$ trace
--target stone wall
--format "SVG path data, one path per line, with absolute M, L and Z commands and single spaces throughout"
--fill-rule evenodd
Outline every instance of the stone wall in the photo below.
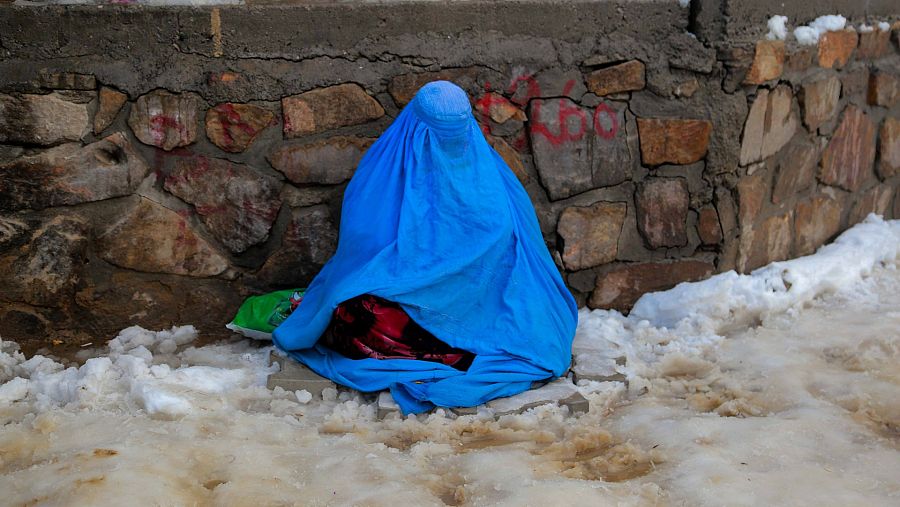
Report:
M 900 54 L 897 29 L 827 33 L 815 47 L 764 39 L 766 12 L 756 2 L 742 19 L 739 3 L 700 1 L 685 9 L 676 2 L 559 2 L 546 1 L 265 6 L 204 8 L 76 7 L 0 7 L 0 336 L 21 342 L 28 351 L 47 345 L 62 351 L 107 338 L 133 323 L 152 328 L 193 322 L 211 339 L 228 334 L 224 327 L 245 295 L 307 284 L 335 249 L 342 193 L 362 154 L 422 84 L 435 79 L 453 80 L 468 92 L 482 129 L 533 198 L 547 245 L 580 304 L 627 311 L 641 293 L 733 269 L 746 272 L 772 261 L 808 254 L 872 212 L 900 218 Z M 856 21 L 891 20 L 890 7 L 864 13 L 845 1 Z M 790 19 L 795 24 L 825 13 L 811 9 Z

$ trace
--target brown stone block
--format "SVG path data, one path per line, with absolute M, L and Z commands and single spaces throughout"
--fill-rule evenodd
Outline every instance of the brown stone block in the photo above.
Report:
M 143 272 L 164 273 L 202 277 L 218 275 L 228 268 L 228 261 L 194 230 L 190 223 L 180 214 L 142 197 L 122 219 L 108 228 L 98 239 L 96 244 L 99 255 L 107 261 L 117 266 Z
M 798 121 L 793 110 L 793 98 L 791 88 L 786 85 L 779 85 L 772 91 L 761 89 L 751 107 L 745 123 L 740 152 L 740 164 L 743 166 L 760 161 L 778 152 L 793 136 L 798 125 Z
M 880 58 L 888 54 L 890 50 L 890 30 L 883 30 L 877 29 L 870 32 L 860 34 L 859 39 L 859 44 L 857 52 L 857 58 L 862 59 L 875 59 Z
M 660 262 L 638 263 L 623 265 L 597 277 L 597 283 L 588 303 L 591 308 L 615 309 L 623 312 L 629 310 L 643 293 L 666 290 L 682 282 L 699 280 L 710 276 L 714 270 L 714 265 L 710 262 L 692 259 L 685 259 L 671 262 Z
M 365 152 L 375 139 L 337 136 L 322 140 L 298 145 L 290 144 L 282 145 L 267 158 L 275 169 L 282 173 L 291 181 L 298 184 L 338 184 L 350 179 Z
M 524 121 L 526 120 L 525 112 L 512 102 L 501 95 L 492 92 L 486 94 L 480 99 L 478 104 L 481 106 L 480 111 L 490 117 L 490 119 L 499 124 L 503 124 L 509 120 Z
M 868 92 L 870 73 L 868 67 L 863 64 L 852 69 L 848 68 L 843 71 L 841 76 L 842 90 L 842 96 L 851 98 L 852 101 L 855 101 L 858 95 L 866 96 Z
M 680 178 L 652 178 L 639 185 L 635 198 L 638 228 L 650 248 L 671 247 L 687 245 L 686 222 L 690 197 L 685 180 Z
M 127 95 L 114 89 L 103 86 L 99 92 L 99 104 L 93 120 L 93 130 L 95 134 L 98 134 L 107 128 L 112 123 L 124 104 L 127 100 Z
M 842 207 L 838 201 L 824 196 L 819 196 L 808 200 L 799 202 L 795 209 L 794 223 L 796 236 L 796 245 L 795 252 L 798 257 L 810 254 L 833 237 L 840 231 Z
M 808 46 L 800 46 L 795 48 L 787 55 L 783 70 L 786 73 L 796 73 L 805 71 L 812 66 L 816 52 L 815 48 Z
M 826 68 L 841 68 L 847 64 L 857 46 L 858 38 L 857 32 L 853 30 L 830 31 L 821 35 L 818 44 L 818 56 L 819 66 Z
M 742 226 L 740 242 L 740 247 L 737 270 L 744 273 L 778 260 L 784 260 L 790 257 L 792 243 L 791 218 L 791 212 L 782 215 L 770 217 L 760 224 L 750 227 Z
M 586 78 L 588 89 L 596 95 L 603 96 L 622 92 L 640 90 L 646 86 L 645 67 L 641 61 L 632 60 L 627 62 L 593 71 Z
M 892 187 L 883 183 L 868 190 L 860 197 L 851 210 L 848 220 L 848 226 L 852 226 L 864 220 L 869 213 L 874 213 L 884 217 L 888 214 L 890 207 L 892 195 Z
M 749 70 L 744 80 L 744 84 L 761 84 L 781 76 L 783 71 L 785 59 L 785 45 L 784 41 L 776 40 L 761 40 L 756 43 L 753 61 Z
M 637 119 L 642 159 L 644 164 L 654 166 L 666 163 L 679 164 L 688 164 L 701 160 L 707 153 L 712 126 L 712 122 L 705 120 L 673 119 L 648 119 L 641 118 Z
M 211 142 L 226 152 L 237 153 L 245 151 L 265 128 L 276 124 L 274 113 L 264 108 L 250 104 L 224 103 L 207 110 L 205 122 L 207 136 Z
M 519 155 L 506 141 L 499 137 L 489 136 L 485 136 L 492 148 L 497 152 L 512 171 L 523 186 L 528 184 L 531 179 L 527 173 Z
M 851 105 L 846 108 L 841 122 L 824 152 L 822 158 L 819 179 L 826 184 L 839 187 L 854 192 L 858 190 L 863 182 L 871 176 L 875 157 L 875 125 L 860 109 Z
M 293 138 L 346 126 L 361 124 L 382 117 L 385 111 L 376 99 L 370 96 L 357 84 L 348 83 L 316 89 L 297 95 L 281 99 L 284 118 L 284 134 L 286 138 Z
M 564 209 L 560 216 L 557 231 L 563 242 L 562 258 L 568 270 L 576 271 L 614 261 L 618 252 L 618 241 L 624 221 L 627 207 L 625 203 L 600 202 L 586 207 L 573 206 Z
M 700 209 L 697 228 L 701 242 L 705 245 L 717 245 L 722 241 L 723 237 L 722 231 L 717 211 L 714 206 L 705 206 Z
M 305 287 L 333 254 L 337 246 L 337 229 L 326 204 L 309 207 L 293 209 L 291 215 L 291 221 L 288 225 L 283 237 L 281 246 L 270 256 L 256 275 L 260 282 L 286 287 Z
M 130 194 L 136 189 L 147 173 L 148 167 L 125 136 L 121 133 L 117 133 L 85 146 L 75 143 L 64 144 L 30 156 L 21 157 L 7 164 L 0 164 L 0 209 L 38 209 L 96 201 Z
M 885 119 L 881 127 L 879 137 L 879 149 L 878 174 L 883 179 L 888 179 L 900 173 L 900 119 L 888 115 Z
M 135 135 L 142 143 L 160 148 L 169 151 L 177 147 L 190 145 L 196 141 L 198 128 L 199 110 L 201 103 L 200 97 L 192 93 L 174 94 L 164 90 L 156 90 L 138 98 L 131 109 L 128 122 Z
M 825 79 L 803 85 L 799 98 L 803 111 L 803 121 L 812 133 L 822 124 L 832 119 L 836 113 L 841 93 L 841 81 L 835 76 L 831 76 Z
M 794 142 L 787 148 L 786 152 L 778 164 L 772 195 L 772 203 L 779 204 L 787 201 L 792 197 L 808 189 L 814 181 L 816 168 L 818 160 L 818 149 L 811 142 Z
M 238 254 L 268 238 L 269 232 L 281 206 L 279 195 L 281 184 L 277 179 L 263 174 L 245 165 L 226 160 L 198 156 L 178 159 L 172 172 L 165 179 L 164 188 L 181 199 L 193 205 L 209 231 L 224 245 Z
M 764 172 L 756 172 L 751 176 L 745 177 L 740 179 L 737 185 L 739 216 L 739 221 L 741 228 L 753 223 L 759 214 L 765 201 L 769 188 L 769 183 Z
M 45 95 L 10 95 L 0 94 L 0 143 L 15 143 L 48 146 L 67 141 L 79 141 L 89 132 L 88 104 L 68 101 L 60 92 Z
M 867 98 L 868 104 L 882 106 L 888 108 L 892 107 L 900 97 L 900 79 L 893 75 L 883 72 L 877 72 L 870 75 Z

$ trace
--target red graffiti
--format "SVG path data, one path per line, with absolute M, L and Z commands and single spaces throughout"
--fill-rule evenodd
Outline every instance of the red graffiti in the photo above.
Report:
M 175 118 L 162 114 L 152 115 L 149 122 L 151 134 L 155 142 L 159 144 L 163 144 L 167 136 L 167 129 L 174 130 L 178 135 L 182 139 L 186 137 L 187 130 L 185 126 Z
M 232 147 L 235 141 L 232 135 L 232 127 L 241 131 L 252 139 L 259 131 L 241 118 L 240 114 L 237 112 L 232 104 L 226 103 L 217 106 L 213 109 L 219 114 L 219 119 L 223 128 L 224 143 L 228 147 Z
M 574 142 L 582 140 L 588 130 L 588 116 L 582 108 L 567 101 L 560 101 L 556 119 L 559 131 L 554 133 L 541 117 L 542 102 L 532 103 L 528 120 L 530 129 L 533 134 L 542 136 L 553 146 L 559 146 L 568 142 Z M 542 94 L 539 84 L 532 74 L 523 74 L 514 77 L 505 91 L 510 99 L 491 91 L 490 83 L 485 83 L 485 92 L 475 103 L 475 108 L 481 122 L 483 132 L 487 135 L 491 135 L 490 114 L 494 106 L 514 103 L 521 107 L 527 105 L 531 99 L 540 98 Z M 602 102 L 592 112 L 590 126 L 596 135 L 604 139 L 614 139 L 620 127 L 615 110 L 606 103 Z M 513 149 L 521 150 L 528 147 L 524 132 L 513 141 Z M 575 79 L 566 82 L 562 91 L 563 96 L 569 95 L 576 84 Z

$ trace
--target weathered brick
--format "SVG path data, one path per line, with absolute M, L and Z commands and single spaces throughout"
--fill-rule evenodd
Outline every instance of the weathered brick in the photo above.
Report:
M 751 108 L 745 123 L 740 153 L 740 164 L 745 165 L 762 160 L 778 152 L 793 136 L 796 130 L 798 122 L 792 106 L 793 101 L 790 87 L 786 85 L 780 85 L 770 92 L 764 88 L 760 90 Z
M 67 101 L 59 92 L 45 95 L 10 95 L 0 94 L 0 143 L 12 143 L 31 144 L 47 146 L 66 141 L 76 141 L 82 139 L 89 131 L 88 104 Z
M 893 75 L 885 72 L 878 72 L 870 74 L 867 98 L 868 104 L 882 106 L 888 108 L 892 107 L 900 98 L 900 79 Z
M 185 217 L 148 199 L 141 197 L 120 221 L 110 226 L 97 240 L 98 253 L 107 261 L 117 266 L 138 271 L 205 277 L 218 275 L 228 268 L 228 261 L 197 233 Z
M 875 139 L 876 131 L 874 123 L 860 109 L 851 105 L 845 109 L 842 120 L 822 156 L 819 180 L 826 184 L 840 187 L 853 192 L 857 191 L 863 182 L 872 175 L 873 164 L 875 157 Z
M 803 85 L 799 98 L 803 111 L 803 121 L 812 133 L 822 124 L 832 119 L 836 113 L 841 91 L 841 82 L 835 75 L 824 79 Z
M 628 311 L 643 293 L 666 290 L 681 282 L 698 280 L 710 276 L 714 270 L 713 263 L 702 260 L 686 259 L 670 262 L 653 262 L 628 264 L 617 267 L 597 277 L 597 283 L 588 303 L 591 308 L 615 309 L 621 311 Z
M 900 173 L 900 119 L 888 115 L 885 119 L 881 127 L 879 137 L 879 149 L 878 174 L 883 179 L 888 179 Z
M 622 92 L 640 90 L 646 86 L 645 73 L 645 65 L 640 61 L 636 60 L 632 60 L 627 62 L 593 71 L 587 77 L 587 83 L 588 89 L 596 95 L 603 96 Z
M 93 130 L 95 134 L 98 134 L 107 128 L 112 123 L 127 100 L 127 95 L 114 89 L 103 86 L 99 92 L 99 104 L 93 120 Z
M 275 169 L 281 172 L 293 183 L 302 184 L 314 183 L 323 184 L 338 184 L 350 179 L 368 147 L 373 143 L 375 139 L 337 136 L 327 139 L 298 145 L 288 144 L 281 146 L 268 158 Z
M 786 150 L 785 154 L 778 163 L 772 195 L 772 203 L 780 204 L 809 188 L 814 181 L 816 168 L 818 160 L 818 148 L 810 142 L 794 141 Z
M 130 194 L 135 190 L 147 173 L 148 167 L 123 134 L 117 133 L 85 146 L 75 143 L 63 144 L 32 156 L 22 157 L 0 167 L 0 209 L 34 209 L 96 201 Z
M 717 211 L 715 207 L 708 205 L 700 209 L 699 213 L 697 229 L 701 242 L 705 245 L 718 245 L 723 239 L 722 231 Z
M 161 148 L 167 152 L 177 147 L 190 145 L 196 141 L 199 117 L 200 99 L 197 95 L 190 93 L 175 94 L 162 90 L 156 90 L 138 98 L 133 105 L 128 119 L 128 123 L 135 135 L 142 143 Z
M 359 85 L 348 83 L 317 89 L 281 99 L 284 118 L 284 134 L 286 138 L 293 138 L 341 127 L 364 123 L 384 116 L 384 110 L 377 100 L 367 94 Z
M 245 165 L 225 160 L 199 156 L 178 159 L 172 172 L 165 179 L 164 188 L 194 206 L 201 219 L 209 230 L 219 241 L 233 252 L 239 253 L 266 239 L 281 206 L 279 195 L 281 184 L 277 179 L 262 174 Z
M 826 68 L 842 68 L 849 60 L 857 46 L 858 38 L 856 31 L 852 30 L 824 32 L 820 37 L 818 44 L 818 56 L 819 66 Z
M 791 226 L 792 220 L 791 213 L 771 217 L 765 220 L 760 224 L 750 227 L 742 225 L 738 263 L 738 271 L 744 273 L 778 260 L 784 260 L 790 257 L 792 242 L 792 235 Z
M 610 262 L 616 258 L 618 251 L 618 239 L 622 229 L 626 213 L 626 203 L 600 202 L 586 207 L 574 206 L 564 209 L 560 216 L 557 231 L 563 242 L 562 258 L 567 269 L 575 271 Z
M 224 103 L 207 110 L 205 124 L 207 135 L 211 142 L 226 152 L 237 153 L 245 151 L 265 128 L 275 125 L 275 115 L 270 111 L 264 108 L 250 104 Z
M 637 213 L 637 222 L 639 230 L 651 248 L 683 246 L 687 244 L 686 223 L 690 196 L 685 180 L 680 178 L 655 178 L 646 181 L 639 186 L 635 198 Z
M 824 196 L 818 196 L 811 199 L 799 202 L 795 208 L 794 221 L 796 240 L 795 255 L 802 256 L 810 254 L 833 237 L 840 231 L 842 206 L 838 201 Z
M 652 166 L 668 163 L 679 164 L 689 164 L 702 159 L 707 153 L 712 124 L 706 120 L 664 119 L 647 119 L 641 118 L 637 120 L 642 159 L 643 163 Z
M 754 57 L 751 66 L 744 80 L 744 84 L 760 84 L 777 78 L 781 76 L 783 71 L 785 59 L 785 45 L 784 41 L 776 40 L 761 40 L 756 43 Z

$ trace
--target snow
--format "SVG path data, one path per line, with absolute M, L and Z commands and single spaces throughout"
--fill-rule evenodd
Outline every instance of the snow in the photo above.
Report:
M 873 215 L 809 257 L 776 263 L 745 275 L 729 273 L 643 297 L 630 317 L 611 311 L 581 309 L 574 348 L 579 365 L 591 370 L 591 361 L 604 360 L 629 382 L 557 381 L 558 396 L 578 391 L 592 403 L 588 414 L 574 416 L 554 403 L 496 418 L 489 405 L 463 417 L 446 410 L 404 418 L 396 412 L 377 419 L 377 396 L 330 388 L 322 395 L 265 388 L 270 347 L 250 339 L 195 347 L 196 330 L 187 325 L 159 331 L 128 327 L 79 367 L 67 367 L 47 357 L 25 358 L 12 343 L 0 341 L 0 485 L 6 503 L 48 505 L 92 504 L 177 505 L 193 504 L 426 505 L 832 505 L 896 505 L 900 490 L 900 401 L 900 298 L 900 221 L 887 222 Z
M 891 29 L 891 24 L 887 22 L 882 21 L 877 24 L 879 30 L 884 31 L 890 31 Z
M 690 7 L 691 0 L 678 0 L 679 5 L 683 8 L 687 8 Z
M 767 24 L 769 31 L 766 37 L 770 40 L 786 40 L 787 32 L 786 24 L 788 20 L 787 16 L 775 15 L 769 19 Z
M 837 31 L 842 30 L 846 27 L 847 19 L 840 15 L 825 15 L 817 18 L 807 26 L 797 27 L 794 31 L 794 35 L 800 45 L 813 45 L 817 44 L 821 34 L 831 31 Z

